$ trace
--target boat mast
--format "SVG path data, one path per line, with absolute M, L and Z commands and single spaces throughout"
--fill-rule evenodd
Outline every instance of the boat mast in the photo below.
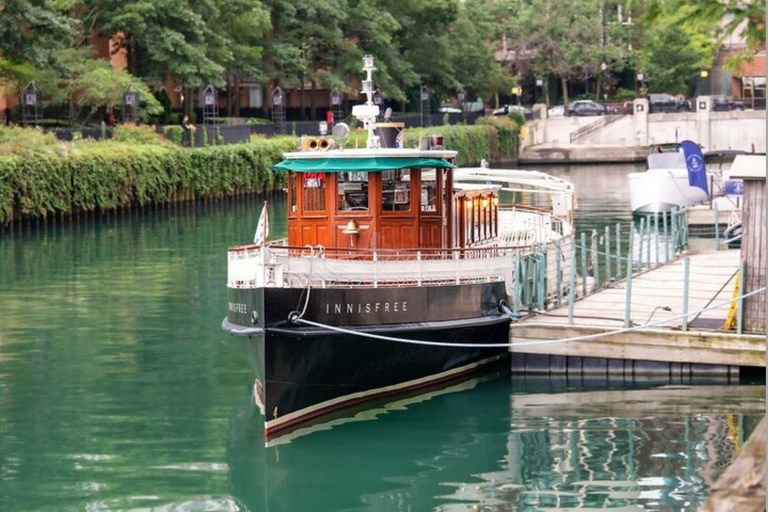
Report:
M 372 72 L 376 69 L 374 66 L 374 59 L 372 55 L 365 55 L 363 59 L 364 66 L 362 71 L 366 72 L 366 78 L 362 83 L 362 93 L 366 95 L 366 103 L 363 105 L 355 105 L 352 110 L 352 115 L 363 122 L 364 129 L 368 132 L 367 142 L 366 145 L 368 149 L 376 149 L 380 147 L 380 141 L 378 136 L 374 134 L 374 128 L 379 112 L 379 107 L 373 103 L 373 96 L 374 90 L 372 78 Z

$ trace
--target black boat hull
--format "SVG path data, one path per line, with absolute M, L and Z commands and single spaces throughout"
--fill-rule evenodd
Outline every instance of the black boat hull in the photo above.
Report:
M 466 344 L 504 343 L 508 341 L 509 319 L 498 311 L 498 304 L 507 297 L 503 283 L 387 289 L 313 289 L 307 299 L 306 290 L 274 288 L 248 289 L 230 289 L 230 314 L 223 327 L 233 334 L 248 334 L 247 348 L 256 374 L 256 401 L 265 416 L 265 432 L 267 436 L 290 429 L 339 409 L 456 379 L 492 366 L 508 356 L 507 348 L 425 346 L 398 341 L 373 339 L 356 334 L 335 332 L 325 328 L 291 324 L 287 319 L 293 311 L 304 312 L 303 318 L 325 325 L 341 326 L 354 331 L 379 334 L 394 338 Z

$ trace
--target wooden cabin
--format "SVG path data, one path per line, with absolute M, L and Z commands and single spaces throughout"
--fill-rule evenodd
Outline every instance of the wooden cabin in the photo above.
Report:
M 327 248 L 387 249 L 422 249 L 461 248 L 485 245 L 498 234 L 498 186 L 482 185 L 466 185 L 454 190 L 452 162 L 456 152 L 429 150 L 380 149 L 290 153 L 278 168 L 287 169 L 288 209 L 288 244 L 295 247 L 321 245 Z

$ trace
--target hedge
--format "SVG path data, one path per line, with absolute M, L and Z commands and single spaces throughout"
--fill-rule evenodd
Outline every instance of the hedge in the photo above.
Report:
M 184 148 L 171 144 L 136 144 L 113 142 L 98 142 L 62 146 L 52 149 L 0 156 L 0 224 L 9 222 L 15 217 L 44 217 L 59 212 L 106 210 L 183 199 L 217 197 L 273 190 L 284 186 L 284 174 L 271 172 L 270 167 L 280 161 L 284 152 L 297 149 L 297 140 L 293 137 L 276 137 L 268 139 L 254 137 L 250 143 L 198 148 Z M 457 165 L 477 164 L 483 159 L 490 161 L 508 161 L 517 158 L 517 125 L 494 122 L 485 126 L 448 126 L 409 130 L 406 135 L 406 146 L 416 146 L 420 135 L 439 133 L 444 136 L 446 148 L 459 150 Z

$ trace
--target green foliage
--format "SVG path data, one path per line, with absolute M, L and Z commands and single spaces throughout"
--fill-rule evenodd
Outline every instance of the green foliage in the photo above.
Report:
M 151 126 L 127 124 L 121 124 L 114 129 L 113 136 L 113 140 L 117 142 L 124 142 L 138 144 L 160 144 L 161 140 L 159 134 Z
M 614 101 L 631 101 L 635 99 L 637 95 L 634 90 L 622 88 L 618 88 L 615 93 L 611 98 Z
M 508 117 L 513 120 L 516 124 L 518 126 L 523 126 L 526 122 L 525 116 L 522 112 L 518 111 L 513 111 L 508 113 Z
M 258 140 L 254 143 L 191 149 L 170 145 L 105 142 L 88 142 L 69 148 L 67 152 L 41 152 L 19 155 L 0 156 L 0 223 L 7 222 L 15 215 L 44 217 L 56 212 L 103 210 L 168 201 L 182 197 L 218 197 L 240 193 L 258 192 L 282 187 L 284 178 L 271 171 L 271 166 L 280 160 L 284 152 L 295 149 L 297 140 L 290 138 Z
M 56 212 L 104 210 L 169 201 L 180 198 L 199 197 L 215 197 L 277 189 L 284 187 L 284 174 L 271 172 L 271 166 L 280 161 L 284 152 L 296 150 L 298 140 L 294 137 L 252 137 L 251 143 L 188 149 L 169 144 L 145 144 L 113 141 L 70 144 L 57 143 L 38 130 L 27 129 L 0 130 L 0 149 L 12 141 L 37 139 L 36 151 L 0 155 L 0 223 L 8 222 L 15 215 L 44 217 Z M 478 164 L 483 158 L 490 161 L 511 161 L 517 158 L 519 126 L 509 118 L 493 119 L 476 126 L 446 126 L 407 130 L 406 146 L 416 147 L 420 136 L 438 134 L 444 135 L 446 148 L 459 151 L 456 165 Z M 128 129 L 115 137 L 134 137 L 143 130 Z M 145 140 L 142 135 L 134 140 Z
M 693 6 L 681 7 L 678 11 L 661 13 L 647 28 L 643 37 L 643 47 L 640 54 L 640 63 L 644 73 L 644 80 L 647 84 L 649 92 L 663 92 L 673 94 L 688 94 L 690 87 L 702 69 L 707 69 L 712 65 L 716 48 L 714 34 L 716 23 L 710 23 L 706 25 L 698 24 L 694 27 L 686 22 L 694 10 Z
M 163 132 L 167 139 L 176 144 L 181 145 L 182 141 L 183 133 L 183 128 L 179 125 L 168 125 L 164 127 Z
M 4 126 L 0 128 L 0 155 L 25 155 L 33 153 L 48 152 L 53 151 L 58 143 L 57 139 L 53 134 L 44 132 L 38 128 L 25 128 L 17 126 Z

